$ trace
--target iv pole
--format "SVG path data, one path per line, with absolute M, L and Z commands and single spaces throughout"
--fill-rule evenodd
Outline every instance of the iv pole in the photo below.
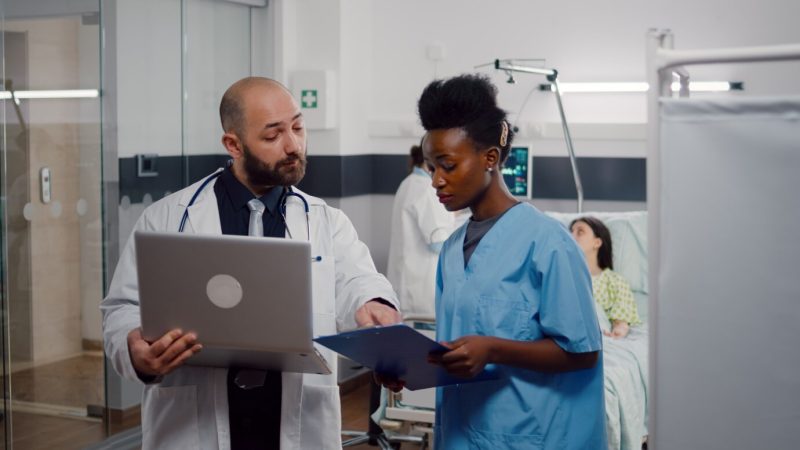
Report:
M 504 71 L 509 75 L 513 72 L 517 72 L 544 75 L 548 81 L 552 84 L 554 93 L 556 98 L 569 157 L 575 185 L 577 193 L 577 205 L 578 213 L 583 213 L 583 190 L 581 180 L 576 162 L 573 145 L 562 102 L 560 89 L 558 79 L 558 72 L 554 69 L 538 68 L 512 64 L 507 60 L 496 59 L 494 62 L 494 69 Z

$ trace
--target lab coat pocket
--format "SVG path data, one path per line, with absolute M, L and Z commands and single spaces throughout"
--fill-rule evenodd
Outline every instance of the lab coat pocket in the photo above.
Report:
M 301 421 L 301 449 L 341 449 L 341 423 L 339 389 L 338 385 L 320 385 L 304 384 L 302 388 Z
M 197 387 L 193 385 L 164 387 L 153 385 L 145 387 L 142 412 L 142 448 L 146 450 L 155 449 L 200 449 L 199 431 L 198 418 Z
M 477 304 L 475 328 L 478 334 L 516 340 L 526 340 L 530 338 L 530 312 L 527 305 L 524 301 L 512 300 L 481 296 Z
M 333 315 L 335 312 L 335 270 L 334 257 L 322 255 L 320 260 L 313 260 L 311 264 L 312 270 L 312 294 L 313 312 L 316 314 Z

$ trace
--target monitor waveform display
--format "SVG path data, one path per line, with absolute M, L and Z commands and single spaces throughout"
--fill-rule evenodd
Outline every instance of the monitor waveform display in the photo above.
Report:
M 502 175 L 507 186 L 512 195 L 519 197 L 529 197 L 529 180 L 530 168 L 529 147 L 512 147 L 502 169 Z

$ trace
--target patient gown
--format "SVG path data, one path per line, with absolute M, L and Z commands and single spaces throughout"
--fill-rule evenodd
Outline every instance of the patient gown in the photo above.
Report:
M 466 225 L 457 230 L 444 244 L 438 265 L 436 294 L 437 338 L 441 341 L 452 341 L 464 335 L 486 335 L 509 339 L 529 341 L 551 338 L 568 353 L 601 351 L 602 340 L 594 309 L 590 276 L 582 253 L 564 227 L 529 204 L 521 203 L 508 210 L 482 238 L 465 268 L 463 250 Z M 498 375 L 496 380 L 455 385 L 437 389 L 435 449 L 605 449 L 606 445 L 602 353 L 596 365 L 590 369 L 552 374 L 492 364 L 484 369 Z

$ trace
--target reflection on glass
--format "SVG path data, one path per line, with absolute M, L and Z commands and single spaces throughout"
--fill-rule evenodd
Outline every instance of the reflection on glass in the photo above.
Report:
M 100 112 L 98 96 L 72 96 L 79 89 L 99 90 L 99 26 L 96 14 L 55 17 L 45 18 L 7 18 L 3 23 L 3 55 L 5 70 L 1 95 L 5 114 L 3 155 L 6 161 L 2 187 L 6 202 L 3 233 L 6 247 L 4 299 L 9 331 L 9 366 L 3 377 L 11 389 L 3 424 L 15 447 L 24 448 L 57 445 L 59 433 L 80 429 L 84 445 L 101 439 L 104 434 L 101 417 L 104 401 L 100 317 L 98 307 L 102 294 L 101 174 L 100 167 Z M 28 429 L 42 430 L 38 433 L 13 432 Z M 80 445 L 73 434 L 71 445 Z

